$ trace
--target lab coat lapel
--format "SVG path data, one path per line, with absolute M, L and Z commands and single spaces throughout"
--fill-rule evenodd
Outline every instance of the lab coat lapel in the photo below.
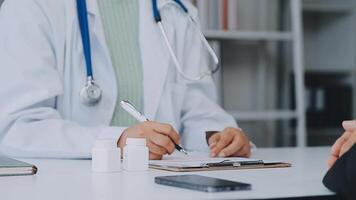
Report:
M 87 3 L 87 8 L 89 16 L 89 23 L 93 22 L 94 23 L 92 27 L 93 27 L 93 38 L 97 38 L 99 45 L 102 49 L 104 52 L 105 58 L 110 64 L 111 67 L 112 65 L 111 60 L 110 53 L 106 44 L 106 41 L 102 23 L 100 16 L 99 8 L 98 7 L 97 0 L 88 0 Z
M 98 78 L 97 81 L 103 90 L 103 94 L 111 100 L 101 104 L 103 110 L 105 110 L 107 116 L 105 120 L 108 124 L 111 123 L 112 116 L 116 105 L 118 92 L 117 89 L 117 82 L 114 69 L 112 63 L 109 50 L 106 42 L 105 35 L 100 14 L 98 5 L 96 0 L 87 0 L 88 19 L 91 32 L 92 48 L 93 62 L 95 66 L 94 71 Z M 95 64 L 98 59 L 102 60 L 103 65 L 95 65 Z
M 169 53 L 167 53 L 165 44 L 164 44 L 162 36 L 157 25 L 153 19 L 151 7 L 151 1 L 144 0 L 140 0 L 140 22 L 139 26 L 140 30 L 140 38 L 139 38 L 141 50 L 142 64 L 143 68 L 144 106 L 145 113 L 149 119 L 155 119 L 156 113 L 161 100 L 162 91 L 166 80 L 167 72 L 168 68 L 170 64 L 170 60 Z

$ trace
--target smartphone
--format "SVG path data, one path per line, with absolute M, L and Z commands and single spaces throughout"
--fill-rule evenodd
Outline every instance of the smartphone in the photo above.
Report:
M 159 184 L 164 185 L 183 188 L 188 189 L 201 191 L 208 192 L 215 192 L 234 191 L 247 190 L 251 190 L 251 184 L 238 182 L 209 177 L 197 175 L 179 175 L 175 176 L 169 176 L 155 177 L 155 183 Z

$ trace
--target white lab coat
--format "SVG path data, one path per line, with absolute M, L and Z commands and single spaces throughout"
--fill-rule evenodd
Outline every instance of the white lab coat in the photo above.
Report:
M 103 98 L 97 106 L 87 107 L 81 103 L 79 93 L 86 81 L 86 71 L 75 0 L 6 0 L 2 7 L 0 13 L 0 149 L 4 153 L 23 156 L 48 157 L 85 158 L 91 156 L 91 149 L 96 139 L 101 138 L 118 139 L 125 127 L 112 127 L 110 124 L 118 96 L 116 78 L 105 41 L 101 20 L 96 0 L 87 0 L 93 59 L 94 77 L 103 90 Z M 143 71 L 144 99 L 144 112 L 149 119 L 172 124 L 181 134 L 183 145 L 189 150 L 202 150 L 207 148 L 205 131 L 219 131 L 228 126 L 237 126 L 233 118 L 215 103 L 216 89 L 211 78 L 195 82 L 186 81 L 177 74 L 160 32 L 152 17 L 151 0 L 139 0 L 139 38 Z M 208 65 L 202 43 L 197 33 L 177 6 L 165 6 L 162 12 L 163 23 L 168 33 L 170 41 L 185 70 L 194 75 Z M 198 14 L 189 1 L 184 1 L 195 18 Z M 171 0 L 161 0 L 160 6 L 166 5 Z

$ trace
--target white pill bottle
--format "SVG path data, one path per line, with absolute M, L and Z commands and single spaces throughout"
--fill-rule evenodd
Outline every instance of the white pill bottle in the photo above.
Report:
M 146 139 L 144 138 L 127 138 L 126 141 L 126 145 L 123 149 L 123 168 L 127 171 L 144 171 L 148 170 L 149 160 L 149 151 L 146 145 Z
M 117 147 L 117 141 L 115 140 L 97 140 L 92 150 L 92 170 L 93 172 L 106 173 L 110 173 L 117 172 L 121 171 L 121 153 L 120 148 Z

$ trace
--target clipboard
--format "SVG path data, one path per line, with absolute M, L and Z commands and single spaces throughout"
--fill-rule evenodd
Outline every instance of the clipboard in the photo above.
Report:
M 29 175 L 33 175 L 37 173 L 37 167 L 34 165 L 24 162 L 7 157 L 3 155 L 0 155 L 0 177 L 3 176 L 12 176 Z
M 199 165 L 191 165 L 191 166 L 183 164 L 180 165 L 176 163 L 169 164 L 169 163 L 152 162 L 149 164 L 150 168 L 155 169 L 176 172 L 189 172 L 206 171 L 229 170 L 233 170 L 256 169 L 260 169 L 283 168 L 287 168 L 292 166 L 292 163 L 282 162 L 265 162 L 262 160 L 253 160 L 247 159 L 244 161 L 235 161 L 227 159 L 222 161 L 213 161 L 202 163 Z

